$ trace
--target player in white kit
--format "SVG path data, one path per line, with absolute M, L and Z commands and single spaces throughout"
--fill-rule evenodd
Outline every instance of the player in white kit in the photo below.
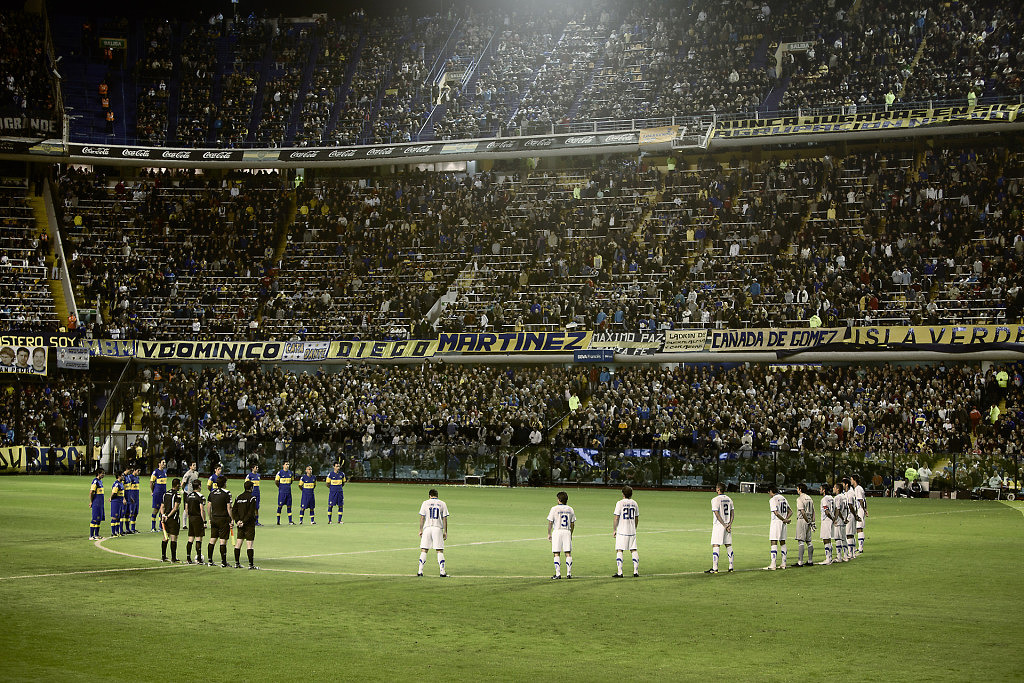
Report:
M 725 494 L 725 484 L 718 483 L 716 487 L 717 496 L 712 501 L 711 506 L 713 514 L 712 543 L 712 567 L 704 572 L 710 574 L 718 573 L 719 555 L 720 546 L 726 545 L 730 572 L 734 571 L 734 560 L 731 530 L 735 518 L 734 505 L 730 497 Z
M 835 561 L 848 561 L 846 542 L 846 534 L 847 518 L 849 514 L 846 496 L 842 495 L 842 487 L 841 483 L 837 481 L 833 487 L 833 500 L 835 512 L 833 530 L 833 539 L 835 546 Z
M 617 573 L 612 578 L 622 578 L 623 553 L 626 549 L 631 552 L 635 577 L 639 577 L 639 563 L 636 539 L 636 531 L 638 524 L 639 516 L 637 503 L 632 500 L 632 487 L 624 486 L 621 490 L 624 497 L 617 502 L 614 512 L 613 525 L 613 534 L 615 540 Z
M 832 563 L 832 535 L 835 517 L 835 508 L 833 498 L 827 485 L 820 486 L 821 502 L 821 524 L 820 537 L 823 543 L 825 552 L 825 561 L 819 564 L 828 565 Z
M 421 540 L 420 545 L 421 551 L 417 576 L 423 576 L 423 570 L 429 549 L 436 549 L 439 567 L 440 577 L 444 578 L 448 576 L 445 566 L 444 543 L 447 537 L 447 521 L 449 514 L 446 504 L 438 498 L 438 493 L 436 489 L 431 489 L 428 494 L 429 498 L 421 504 L 420 512 L 419 533 Z
M 560 553 L 564 553 L 566 572 L 566 579 L 572 579 L 572 539 L 576 518 L 573 508 L 567 505 L 568 497 L 567 492 L 561 491 L 556 494 L 558 504 L 551 508 L 547 517 L 548 525 L 548 539 L 552 544 L 552 551 L 554 559 L 554 574 L 551 579 L 561 579 L 560 566 Z
M 771 515 L 769 538 L 771 544 L 770 557 L 770 565 L 763 569 L 770 570 L 777 570 L 777 556 L 781 550 L 781 568 L 786 569 L 787 552 L 786 547 L 786 529 L 791 520 L 792 512 L 785 498 L 779 493 L 776 485 L 770 484 L 767 489 L 771 497 L 769 502 Z
M 868 515 L 865 491 L 860 484 L 859 475 L 852 475 L 851 480 L 853 487 L 854 497 L 856 502 L 859 515 L 856 525 L 858 554 L 862 554 L 864 551 L 866 515 Z
M 797 515 L 796 538 L 798 542 L 798 559 L 796 567 L 813 566 L 813 531 L 815 527 L 814 502 L 808 494 L 806 485 L 802 483 L 797 485 L 798 494 L 797 505 Z M 802 562 L 806 546 L 808 558 L 808 563 Z
M 847 503 L 848 512 L 846 532 L 846 542 L 848 553 L 848 558 L 853 559 L 856 555 L 856 532 L 860 514 L 850 478 L 845 476 L 842 481 L 843 487 L 843 494 Z

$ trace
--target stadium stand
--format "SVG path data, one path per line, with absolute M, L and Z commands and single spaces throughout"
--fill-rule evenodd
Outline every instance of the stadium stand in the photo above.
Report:
M 4 178 L 0 180 L 0 293 L 0 326 L 5 331 L 23 334 L 55 329 L 60 322 L 48 282 L 49 275 L 46 258 L 50 251 L 48 235 L 37 226 L 33 209 L 29 202 L 28 182 L 24 179 Z
M 64 207 L 61 227 L 78 296 L 100 311 L 100 321 L 89 324 L 86 334 L 95 338 L 144 339 L 175 337 L 235 338 L 247 336 L 269 281 L 275 254 L 274 245 L 290 206 L 277 175 L 245 175 L 216 182 L 186 173 L 143 176 L 129 183 L 71 169 L 61 178 L 61 194 Z

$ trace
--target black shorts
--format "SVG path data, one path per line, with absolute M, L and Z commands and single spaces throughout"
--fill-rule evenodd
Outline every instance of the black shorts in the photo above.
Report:
M 236 528 L 236 540 L 253 541 L 255 536 L 255 522 L 247 522 L 240 528 Z
M 228 539 L 230 532 L 230 519 L 227 517 L 220 518 L 214 516 L 211 520 L 210 531 L 210 536 L 211 540 L 216 539 Z
M 177 536 L 180 532 L 180 519 L 175 519 L 167 518 L 163 523 L 165 532 L 170 536 Z
M 200 516 L 189 516 L 188 521 L 188 528 L 189 536 L 194 537 L 201 538 L 205 536 L 205 526 L 203 518 Z

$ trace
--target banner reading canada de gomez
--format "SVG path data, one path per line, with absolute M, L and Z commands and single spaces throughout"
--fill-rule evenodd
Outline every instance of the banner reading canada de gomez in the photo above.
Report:
M 818 346 L 843 342 L 847 332 L 847 328 L 752 328 L 754 329 L 713 330 L 709 332 L 710 351 L 716 352 L 735 351 L 776 351 L 809 349 Z

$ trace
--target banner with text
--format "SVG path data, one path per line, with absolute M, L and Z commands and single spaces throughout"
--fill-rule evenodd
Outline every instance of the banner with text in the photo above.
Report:
M 20 345 L 12 342 L 11 344 L 0 344 L 0 373 L 7 373 L 41 375 L 47 375 L 48 346 Z
M 869 346 L 886 347 L 897 345 L 923 345 L 974 346 L 986 344 L 1017 344 L 1024 345 L 1024 325 L 978 325 L 976 326 L 881 326 L 853 328 L 849 343 Z
M 79 464 L 85 459 L 86 448 L 83 444 L 78 446 L 56 447 L 34 446 L 25 447 L 26 473 L 64 473 L 77 471 Z
M 654 333 L 648 332 L 599 332 L 593 334 L 589 348 L 601 349 L 605 348 L 618 349 L 659 349 L 665 340 L 665 334 L 658 332 Z
M 79 347 L 71 347 L 67 348 L 57 348 L 57 358 L 58 368 L 62 369 L 85 370 L 90 370 L 90 353 L 88 349 Z
M 0 474 L 23 473 L 26 471 L 25 457 L 25 447 L 22 446 L 0 447 Z
M 706 347 L 708 331 L 705 329 L 688 329 L 686 330 L 670 330 L 665 332 L 665 340 L 663 350 L 666 353 L 683 353 L 703 351 Z
M 910 129 L 928 126 L 973 122 L 1012 122 L 1016 120 L 1021 104 L 1000 104 L 969 107 L 948 107 L 929 109 L 911 109 L 855 114 L 842 114 L 815 116 L 802 116 L 718 121 L 714 133 L 714 139 L 867 131 Z
M 811 349 L 818 346 L 845 341 L 846 328 L 754 328 L 737 330 L 713 330 L 709 332 L 710 351 L 717 352 L 774 351 Z

